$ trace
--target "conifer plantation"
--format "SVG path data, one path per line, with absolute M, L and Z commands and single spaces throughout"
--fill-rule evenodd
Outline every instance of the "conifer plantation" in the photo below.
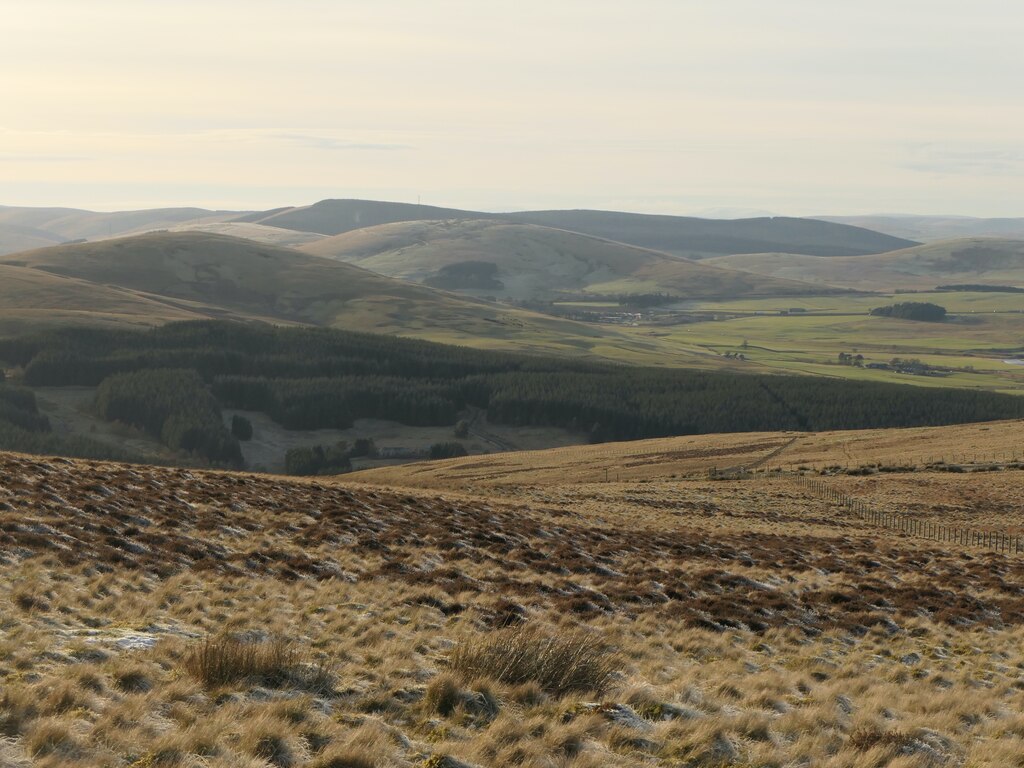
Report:
M 28 387 L 97 386 L 94 409 L 102 418 L 134 425 L 172 449 L 185 452 L 201 464 L 242 467 L 238 442 L 224 422 L 222 408 L 263 412 L 289 430 L 344 429 L 363 418 L 385 419 L 413 426 L 454 426 L 467 406 L 483 409 L 493 424 L 561 427 L 585 435 L 591 443 L 693 434 L 785 430 L 812 431 L 859 428 L 928 426 L 1024 417 L 1024 399 L 991 393 L 790 376 L 772 376 L 624 366 L 484 351 L 386 336 L 331 330 L 205 321 L 172 324 L 146 332 L 69 329 L 0 341 L 0 360 L 21 368 Z M 7 387 L 0 402 L 3 448 L 52 451 L 54 439 L 41 439 L 48 426 L 36 411 L 31 390 Z M 80 455 L 97 455 L 91 443 L 65 449 Z

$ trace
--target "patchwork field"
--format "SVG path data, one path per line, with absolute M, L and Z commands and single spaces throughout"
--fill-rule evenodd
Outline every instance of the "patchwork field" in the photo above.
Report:
M 717 354 L 742 354 L 748 370 L 756 372 L 771 371 L 875 381 L 890 381 L 916 385 L 990 390 L 1024 393 L 1024 366 L 1005 362 L 1021 356 L 1024 320 L 1022 295 L 972 292 L 927 293 L 875 295 L 695 303 L 692 309 L 716 320 L 654 329 L 635 329 L 640 333 L 658 337 L 663 343 Z M 931 302 L 947 308 L 950 318 L 944 323 L 933 323 L 868 316 L 870 309 L 904 301 Z M 949 369 L 943 375 L 923 376 L 867 368 L 867 364 L 886 364 L 894 358 L 913 358 L 936 368 Z M 863 354 L 865 368 L 838 364 L 838 354 Z
M 797 475 L 711 481 L 707 468 L 762 467 L 792 461 L 838 464 L 847 450 L 879 464 L 907 455 L 975 450 L 1013 453 L 1020 423 L 856 434 L 708 436 L 463 459 L 362 473 L 344 481 L 309 481 L 0 454 L 0 764 L 16 766 L 532 766 L 1018 766 L 1024 746 L 1024 559 L 919 539 L 872 526 L 814 495 Z M 814 476 L 876 504 L 913 505 L 916 514 L 1020 526 L 1024 471 Z

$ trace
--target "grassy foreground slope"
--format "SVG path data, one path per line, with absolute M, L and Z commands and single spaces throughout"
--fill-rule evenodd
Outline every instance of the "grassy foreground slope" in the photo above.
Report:
M 883 254 L 829 259 L 786 253 L 741 254 L 714 258 L 710 263 L 726 268 L 746 270 L 767 276 L 804 280 L 808 282 L 863 290 L 889 292 L 900 289 L 925 290 L 944 284 L 978 284 L 1024 286 L 1024 240 L 974 237 L 936 242 Z
M 339 482 L 291 482 L 256 476 L 0 455 L 0 549 L 0 610 L 5 618 L 0 645 L 0 764 L 15 766 L 385 768 L 724 766 L 818 765 L 838 768 L 1014 765 L 1023 751 L 1024 559 L 879 531 L 790 479 L 738 481 L 675 478 L 603 482 L 547 451 L 551 481 L 509 472 L 502 486 L 467 494 Z M 970 514 L 1002 527 L 1024 528 L 1018 503 L 1024 472 L 956 476 L 939 494 L 918 495 L 919 513 L 940 521 Z M 824 479 L 820 482 L 873 481 L 879 505 L 889 487 L 911 495 L 892 475 Z M 765 455 L 782 436 L 749 437 L 747 455 Z M 728 437 L 703 449 L 744 452 Z
M 405 222 L 362 228 L 302 246 L 304 252 L 352 263 L 383 275 L 421 282 L 438 282 L 449 269 L 467 262 L 493 266 L 488 279 L 468 286 L 466 292 L 518 299 L 549 299 L 565 293 L 612 293 L 619 294 L 660 293 L 689 298 L 805 295 L 822 289 L 795 281 L 753 276 L 745 272 L 721 269 L 641 248 L 549 227 L 480 219 Z M 462 286 L 452 282 L 453 291 Z

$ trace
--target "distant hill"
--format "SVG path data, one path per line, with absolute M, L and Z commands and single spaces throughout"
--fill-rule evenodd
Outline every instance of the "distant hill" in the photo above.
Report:
M 583 210 L 486 213 L 418 205 L 360 200 L 325 200 L 310 206 L 246 215 L 236 220 L 330 235 L 335 235 L 370 226 L 407 221 L 458 219 L 496 219 L 563 229 L 692 258 L 714 255 L 775 251 L 831 256 L 877 253 L 913 246 L 915 242 L 846 225 L 807 219 L 777 217 L 727 220 Z
M 172 302 L 115 286 L 103 285 L 76 278 L 54 274 L 29 267 L 0 264 L 0 333 L 11 334 L 29 332 L 45 327 L 86 324 L 100 326 L 148 326 L 169 321 L 238 316 L 183 302 Z
M 1014 218 L 980 218 L 957 216 L 877 215 L 859 216 L 822 216 L 817 218 L 828 221 L 862 227 L 895 236 L 925 242 L 970 237 L 995 237 L 1024 239 L 1024 217 Z
M 777 251 L 824 256 L 841 256 L 879 253 L 912 246 L 918 243 L 856 227 L 811 219 L 778 217 L 725 220 L 584 210 L 574 211 L 544 211 L 517 213 L 512 215 L 515 220 L 561 228 L 693 258 L 715 255 Z
M 0 255 L 59 244 L 64 242 L 68 239 L 52 233 L 26 226 L 0 223 Z
M 202 221 L 198 223 L 189 222 L 165 228 L 166 232 L 201 232 L 224 235 L 251 240 L 256 242 L 290 248 L 295 248 L 322 240 L 328 237 L 316 233 L 286 229 L 259 224 L 230 220 L 232 221 Z
M 259 224 L 327 235 L 335 235 L 366 227 L 399 222 L 426 220 L 479 218 L 493 218 L 496 214 L 478 213 L 464 210 L 412 204 L 362 200 L 333 200 L 324 200 L 309 206 L 279 209 L 263 213 L 255 213 L 238 217 L 235 221 Z
M 655 353 L 655 345 L 626 337 L 613 327 L 596 327 L 486 303 L 383 276 L 344 263 L 244 239 L 199 232 L 153 234 L 53 247 L 0 257 L 0 266 L 27 279 L 33 276 L 39 289 L 29 298 L 18 299 L 23 289 L 11 281 L 0 282 L 0 307 L 10 308 L 6 320 L 14 325 L 28 317 L 59 316 L 78 323 L 111 323 L 119 318 L 126 324 L 155 324 L 169 320 L 202 317 L 250 318 L 403 335 L 496 348 L 534 349 L 580 355 L 601 347 L 603 356 L 635 358 Z M 81 306 L 82 312 L 68 318 L 67 306 Z
M 352 263 L 378 273 L 479 296 L 537 300 L 555 299 L 561 294 L 665 294 L 690 298 L 727 298 L 757 296 L 789 296 L 820 292 L 818 288 L 794 281 L 760 277 L 736 270 L 727 270 L 633 246 L 549 227 L 487 219 L 452 219 L 440 221 L 401 222 L 362 228 L 302 246 L 304 252 Z
M 112 212 L 99 212 L 69 208 L 0 207 L 0 254 L 74 240 L 107 238 L 172 227 L 185 223 L 221 221 L 238 217 L 240 212 L 214 211 L 198 208 L 173 208 Z M 26 244 L 12 242 L 8 246 L 4 232 L 19 230 L 32 233 L 39 241 Z
M 277 240 L 267 233 L 268 228 L 331 236 L 366 227 L 410 221 L 465 219 L 491 219 L 553 227 L 692 258 L 718 255 L 771 251 L 832 256 L 878 253 L 915 245 L 912 241 L 843 223 L 803 218 L 767 217 L 723 219 L 651 215 L 589 210 L 543 211 L 494 213 L 403 203 L 332 198 L 307 206 L 279 208 L 255 212 L 214 210 L 186 207 L 110 212 L 100 212 L 71 208 L 0 207 L 0 254 L 79 239 L 95 240 L 165 230 L 192 228 L 216 231 L 292 246 L 299 243 L 287 239 Z M 215 229 L 230 222 L 231 228 Z
M 904 289 L 930 289 L 943 284 L 982 284 L 1024 287 L 1024 240 L 993 238 L 965 238 L 931 243 L 889 253 L 876 255 L 825 259 L 812 256 L 776 253 L 735 255 L 710 259 L 710 264 L 735 269 L 742 269 L 766 276 L 803 280 L 820 284 L 865 290 L 890 291 Z

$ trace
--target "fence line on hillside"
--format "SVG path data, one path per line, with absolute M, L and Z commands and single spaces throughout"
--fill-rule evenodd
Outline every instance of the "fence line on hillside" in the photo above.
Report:
M 866 522 L 888 529 L 900 531 L 909 535 L 964 547 L 981 547 L 1001 554 L 1020 554 L 1022 550 L 1021 536 L 1009 534 L 1005 531 L 986 530 L 969 527 L 942 524 L 905 514 L 876 510 L 865 502 L 828 485 L 820 480 L 799 475 L 798 479 L 818 497 L 845 507 Z
M 1016 555 L 1024 552 L 1024 543 L 1021 535 L 995 530 L 944 524 L 918 518 L 906 513 L 892 512 L 875 509 L 866 502 L 842 491 L 817 478 L 800 473 L 788 473 L 780 468 L 755 474 L 744 468 L 725 473 L 709 469 L 709 477 L 713 479 L 751 479 L 790 478 L 798 481 L 817 497 L 843 507 L 867 523 L 908 535 L 954 545 L 962 548 L 979 547 L 1001 554 Z
M 960 453 L 954 452 L 949 455 L 923 454 L 910 455 L 892 459 L 885 463 L 878 459 L 867 459 L 858 463 L 846 457 L 842 462 L 834 461 L 801 462 L 775 465 L 775 469 L 793 472 L 806 471 L 824 472 L 830 469 L 842 471 L 853 468 L 874 468 L 887 466 L 896 471 L 906 468 L 913 470 L 918 467 L 935 468 L 939 471 L 944 471 L 942 467 L 1005 467 L 1024 463 L 1024 452 L 1017 449 L 989 452 L 967 451 Z

